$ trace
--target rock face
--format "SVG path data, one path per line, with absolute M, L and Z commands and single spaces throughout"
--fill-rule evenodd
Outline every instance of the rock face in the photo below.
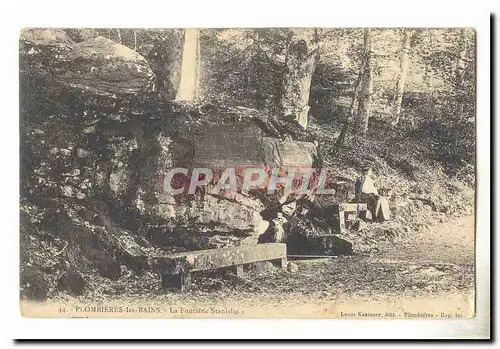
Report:
M 174 167 L 194 168 L 201 160 L 199 144 L 210 146 L 205 140 L 198 144 L 193 136 L 210 127 L 229 125 L 236 131 L 239 122 L 247 122 L 242 132 L 250 138 L 250 131 L 259 133 L 258 138 L 250 142 L 258 152 L 252 155 L 245 153 L 246 145 L 237 152 L 238 136 L 225 146 L 225 152 L 214 153 L 206 152 L 205 156 L 218 156 L 222 159 L 245 160 L 245 166 L 311 166 L 317 161 L 316 149 L 309 136 L 298 124 L 272 118 L 252 109 L 168 102 L 151 88 L 152 72 L 147 61 L 133 50 L 90 32 L 68 32 L 58 29 L 24 29 L 20 36 L 20 95 L 22 248 L 22 292 L 27 297 L 39 299 L 50 295 L 57 289 L 79 295 L 88 287 L 86 272 L 111 280 L 123 278 L 123 267 L 139 275 L 147 270 L 150 256 L 171 251 L 193 250 L 257 243 L 259 237 L 276 225 L 264 212 L 270 207 L 297 200 L 278 192 L 268 196 L 264 190 L 256 190 L 247 194 L 223 192 L 212 195 L 210 185 L 192 195 L 167 195 L 163 190 L 163 180 L 166 173 Z M 207 139 L 222 139 L 229 134 L 224 130 Z M 301 153 L 300 164 L 294 164 L 292 154 Z M 269 152 L 270 145 L 279 149 L 281 156 Z M 286 229 L 282 228 L 280 240 L 285 239 Z M 276 136 L 292 138 L 283 143 Z M 209 158 L 211 165 L 218 162 Z M 47 255 L 41 260 L 37 255 Z
M 308 168 L 313 167 L 318 156 L 316 147 L 313 143 L 290 140 L 282 141 L 278 139 L 269 137 L 263 137 L 263 147 L 264 161 L 269 165 L 299 168 Z
M 112 280 L 121 277 L 121 264 L 139 273 L 147 268 L 147 257 L 156 253 L 151 245 L 143 242 L 137 233 L 122 226 L 111 218 L 113 208 L 109 203 L 110 171 L 123 165 L 122 160 L 132 163 L 130 156 L 134 156 L 132 144 L 136 142 L 136 136 L 131 130 L 135 122 L 140 124 L 152 116 L 143 108 L 156 102 L 157 96 L 148 90 L 152 73 L 145 59 L 125 47 L 101 38 L 91 38 L 77 44 L 61 29 L 24 29 L 20 39 L 20 76 L 21 234 L 21 291 L 23 296 L 33 299 L 49 298 L 57 289 L 80 295 L 86 284 L 85 273 L 95 273 Z

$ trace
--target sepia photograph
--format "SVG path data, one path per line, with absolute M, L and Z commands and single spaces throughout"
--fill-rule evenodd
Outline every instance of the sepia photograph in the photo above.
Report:
M 476 313 L 476 29 L 467 27 L 197 28 L 29 28 L 19 32 L 20 242 L 20 311 L 27 318 L 250 318 L 452 320 L 473 318 Z

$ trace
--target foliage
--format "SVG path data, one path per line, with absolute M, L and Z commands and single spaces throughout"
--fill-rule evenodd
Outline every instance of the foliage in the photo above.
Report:
M 410 69 L 403 97 L 401 122 L 398 127 L 409 131 L 430 126 L 445 145 L 445 161 L 453 161 L 458 167 L 463 162 L 474 162 L 475 70 L 475 31 L 450 28 L 438 29 L 412 29 L 410 43 Z M 287 57 L 292 31 L 285 28 L 265 29 L 201 29 L 201 76 L 200 87 L 203 101 L 214 104 L 237 105 L 279 113 Z M 339 128 L 333 131 L 338 133 L 347 115 L 355 87 L 363 50 L 363 28 L 332 28 L 314 30 L 319 46 L 310 94 L 310 117 L 329 120 Z M 146 57 L 157 77 L 157 91 L 164 92 L 172 99 L 179 80 L 179 71 L 182 43 L 182 30 L 168 29 L 125 29 L 108 28 L 96 30 L 98 33 L 137 50 Z M 375 62 L 371 120 L 380 119 L 390 122 L 394 119 L 392 106 L 395 100 L 397 75 L 399 68 L 399 52 L 403 33 L 401 28 L 373 29 L 373 51 Z
M 276 30 L 263 29 L 245 31 L 235 38 L 226 30 L 202 30 L 201 46 L 202 72 L 202 84 L 204 99 L 209 102 L 263 109 L 273 109 L 277 107 L 284 69 L 284 60 L 281 56 L 286 44 L 286 30 Z

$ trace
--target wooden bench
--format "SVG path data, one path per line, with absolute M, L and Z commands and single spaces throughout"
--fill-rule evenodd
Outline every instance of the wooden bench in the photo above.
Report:
M 286 244 L 280 243 L 267 243 L 265 244 L 249 245 L 227 248 L 205 250 L 177 253 L 169 255 L 155 257 L 153 261 L 153 270 L 162 275 L 162 283 L 164 288 L 169 288 L 174 287 L 179 288 L 183 291 L 189 289 L 191 285 L 191 273 L 197 271 L 210 270 L 227 267 L 233 267 L 237 276 L 243 276 L 243 265 L 261 261 L 269 261 L 278 260 L 282 268 L 286 268 L 287 259 Z

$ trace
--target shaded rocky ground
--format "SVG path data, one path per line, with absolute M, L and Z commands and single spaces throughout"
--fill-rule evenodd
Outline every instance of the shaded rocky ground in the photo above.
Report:
M 295 156 L 284 158 L 274 155 L 275 148 L 282 152 L 290 145 L 295 155 L 302 150 L 301 166 L 317 166 L 318 158 L 314 137 L 291 119 L 243 107 L 175 102 L 153 89 L 155 77 L 148 61 L 134 50 L 91 32 L 83 35 L 61 29 L 23 29 L 20 39 L 20 82 L 21 188 L 20 192 L 21 230 L 21 296 L 28 299 L 48 299 L 60 292 L 78 295 L 88 292 L 100 293 L 105 285 L 113 284 L 105 293 L 117 293 L 136 287 L 148 289 L 151 257 L 169 252 L 226 247 L 241 244 L 256 244 L 260 236 L 269 229 L 272 242 L 284 239 L 283 228 L 272 224 L 284 202 L 293 204 L 297 197 L 286 197 L 281 189 L 268 196 L 264 187 L 242 194 L 211 193 L 211 186 L 175 196 L 166 194 L 163 189 L 163 178 L 170 169 L 177 167 L 192 169 L 200 165 L 195 135 L 214 126 L 227 128 L 210 134 L 202 149 L 229 132 L 236 132 L 237 125 L 245 125 L 244 132 L 255 131 L 255 142 L 262 151 L 253 167 L 260 167 L 269 171 L 274 166 L 300 166 L 294 163 Z M 232 150 L 230 144 L 214 145 L 227 151 L 214 159 L 222 159 Z M 247 160 L 244 153 L 238 155 L 240 160 Z
M 468 309 L 473 309 L 472 298 L 474 294 L 474 217 L 468 216 L 445 223 L 432 225 L 431 233 L 415 233 L 411 239 L 392 244 L 388 244 L 377 253 L 324 259 L 294 260 L 297 270 L 283 270 L 268 263 L 262 263 L 249 267 L 244 278 L 238 278 L 230 273 L 194 273 L 192 291 L 186 293 L 162 291 L 158 288 L 152 288 L 146 293 L 138 290 L 119 295 L 90 294 L 76 298 L 65 296 L 58 297 L 55 301 L 60 302 L 68 301 L 74 304 L 104 304 L 135 305 L 159 307 L 167 317 L 170 307 L 184 307 L 188 308 L 205 307 L 244 309 L 267 309 L 267 314 L 293 314 L 292 309 L 326 308 L 344 304 L 359 304 L 361 310 L 369 311 L 371 307 L 376 308 L 377 304 L 396 304 L 413 301 L 431 304 L 431 300 L 442 299 L 438 306 L 453 308 L 455 300 L 462 300 Z M 452 242 L 446 235 L 449 229 L 453 230 L 455 238 Z

